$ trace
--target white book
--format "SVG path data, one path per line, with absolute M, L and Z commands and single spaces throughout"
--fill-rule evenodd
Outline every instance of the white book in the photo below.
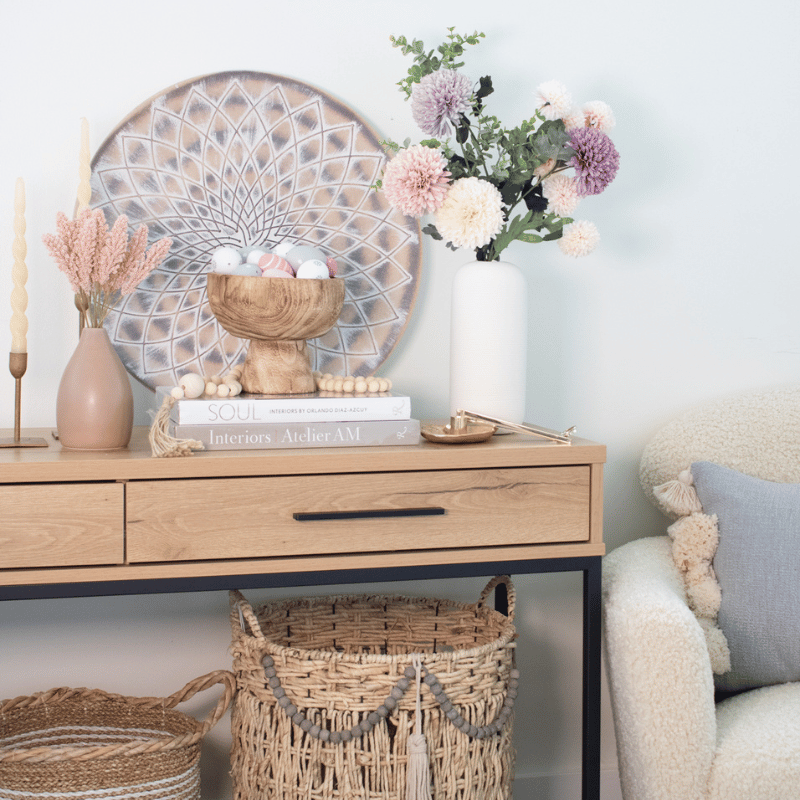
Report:
M 232 398 L 207 397 L 177 400 L 170 412 L 170 419 L 177 424 L 185 425 L 225 424 L 229 425 L 304 422 L 343 421 L 407 420 L 411 418 L 411 397 L 389 393 L 361 395 L 337 394 L 323 392 L 307 395 L 286 395 L 274 396 L 242 394 Z M 158 387 L 156 395 L 158 408 L 169 391 L 167 387 Z
M 420 421 L 412 419 L 399 420 L 287 423 L 200 425 L 182 425 L 170 424 L 170 434 L 181 439 L 193 439 L 202 442 L 206 450 L 271 449 L 397 445 L 416 445 L 420 437 Z

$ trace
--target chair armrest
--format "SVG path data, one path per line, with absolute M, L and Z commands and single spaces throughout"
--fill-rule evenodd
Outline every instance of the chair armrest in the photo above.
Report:
M 682 579 L 672 560 L 669 538 L 651 537 L 624 544 L 603 559 L 604 644 L 623 790 L 626 800 L 695 800 L 704 797 L 715 749 L 716 731 L 713 677 L 704 634 L 686 602 Z

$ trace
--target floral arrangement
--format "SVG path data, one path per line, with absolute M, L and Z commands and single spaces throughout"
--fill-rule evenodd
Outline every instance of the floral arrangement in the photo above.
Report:
M 168 253 L 173 240 L 166 238 L 155 242 L 147 252 L 148 228 L 143 224 L 128 240 L 128 218 L 123 215 L 118 217 L 109 231 L 103 210 L 84 209 L 75 219 L 70 220 L 61 212 L 56 218 L 57 234 L 44 234 L 43 241 L 61 271 L 65 273 L 76 296 L 76 304 L 81 311 L 86 326 L 98 328 L 102 326 L 109 311 L 121 297 L 130 294 L 146 276 L 161 263 Z
M 407 77 L 397 84 L 410 102 L 413 118 L 424 134 L 433 137 L 411 146 L 409 139 L 402 146 L 390 141 L 382 142 L 392 155 L 376 188 L 381 189 L 392 206 L 411 217 L 434 213 L 436 222 L 425 226 L 422 231 L 454 248 L 474 248 L 477 260 L 494 261 L 512 241 L 537 242 L 557 240 L 563 252 L 574 257 L 590 253 L 600 239 L 596 226 L 589 221 L 575 221 L 571 216 L 584 196 L 600 194 L 616 176 L 620 158 L 607 132 L 614 126 L 614 116 L 608 104 L 596 100 L 576 109 L 566 88 L 556 80 L 540 84 L 536 90 L 533 116 L 510 129 L 484 110 L 484 101 L 493 91 L 491 77 L 482 77 L 475 85 L 460 70 L 465 46 L 479 44 L 483 32 L 463 37 L 450 28 L 446 41 L 435 50 L 425 51 L 423 41 L 391 37 L 392 44 L 414 58 Z

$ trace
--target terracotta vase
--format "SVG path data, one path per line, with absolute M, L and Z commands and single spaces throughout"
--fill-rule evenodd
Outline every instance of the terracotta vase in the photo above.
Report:
M 528 319 L 528 290 L 525 275 L 516 265 L 501 261 L 476 261 L 461 266 L 454 277 L 451 299 L 450 382 L 451 415 L 460 409 L 516 423 L 524 422 L 526 404 Z
M 79 342 L 63 374 L 57 395 L 56 414 L 59 439 L 64 448 L 81 450 L 113 450 L 127 447 L 131 436 L 133 420 L 133 397 L 128 375 L 104 328 L 87 328 L 82 330 Z

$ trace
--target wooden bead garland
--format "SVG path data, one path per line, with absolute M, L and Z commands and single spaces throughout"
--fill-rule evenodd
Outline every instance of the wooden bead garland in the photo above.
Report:
M 375 711 L 371 712 L 352 728 L 338 731 L 329 731 L 310 721 L 292 702 L 281 685 L 272 657 L 267 654 L 262 659 L 264 674 L 278 704 L 291 721 L 312 737 L 321 741 L 336 744 L 358 738 L 370 732 L 372 728 L 390 715 L 400 699 L 404 696 L 416 674 L 415 666 L 408 666 L 387 697 Z M 478 727 L 470 723 L 460 715 L 448 698 L 438 679 L 423 666 L 424 680 L 433 696 L 453 726 L 471 738 L 482 739 L 498 734 L 510 719 L 518 692 L 519 680 L 519 670 L 510 669 L 507 694 L 503 705 L 494 720 L 486 725 Z
M 242 386 L 240 382 L 243 366 L 239 364 L 230 370 L 224 377 L 216 375 L 205 378 L 195 373 L 188 373 L 180 378 L 179 385 L 171 390 L 170 394 L 175 400 L 197 398 L 202 396 L 207 397 L 233 397 L 239 395 L 242 391 Z
M 313 374 L 317 388 L 321 392 L 328 392 L 360 395 L 365 394 L 385 393 L 391 390 L 392 386 L 391 380 L 374 376 L 367 377 L 359 376 L 337 376 L 330 373 L 322 373 L 316 370 Z
M 149 433 L 152 457 L 168 457 L 191 456 L 193 451 L 205 449 L 201 441 L 190 439 L 178 439 L 169 434 L 169 418 L 170 412 L 175 403 L 180 400 L 214 396 L 222 398 L 238 396 L 242 390 L 240 379 L 243 367 L 239 365 L 230 370 L 224 377 L 214 376 L 206 378 L 196 373 L 187 373 L 181 376 L 178 383 L 164 399 L 160 408 L 155 414 Z

